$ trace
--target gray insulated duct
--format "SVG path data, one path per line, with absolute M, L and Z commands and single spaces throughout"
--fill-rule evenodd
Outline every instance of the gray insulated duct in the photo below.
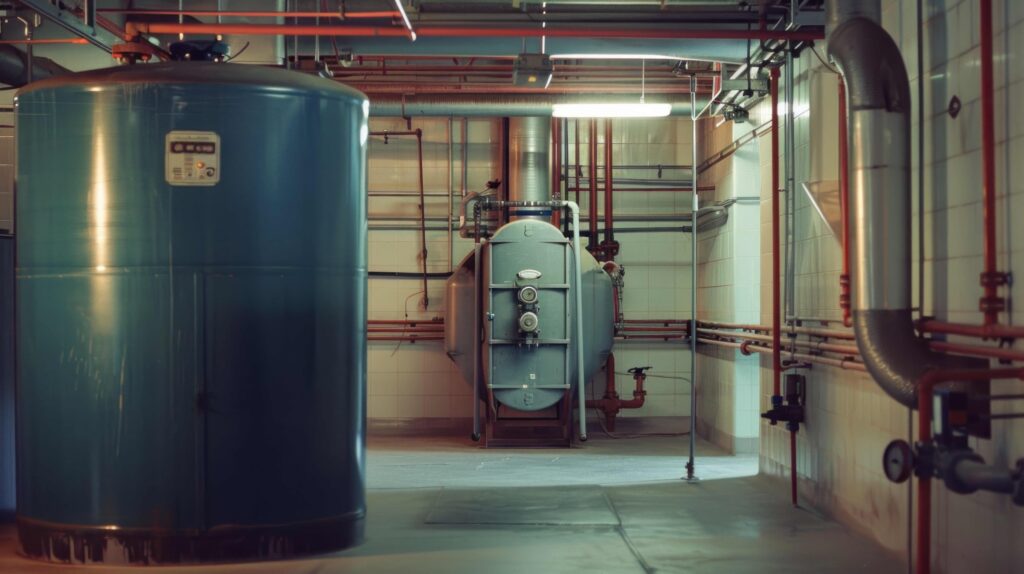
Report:
M 852 230 L 851 271 L 853 319 L 857 344 L 869 373 L 890 396 L 906 406 L 917 407 L 917 386 L 923 374 L 932 369 L 969 368 L 980 366 L 977 360 L 951 357 L 932 352 L 925 341 L 916 335 L 912 319 L 911 278 L 912 261 L 911 252 L 910 118 L 911 106 L 909 80 L 899 49 L 892 39 L 876 21 L 878 1 L 868 2 L 830 0 L 828 4 L 830 30 L 828 47 L 844 78 L 847 90 L 851 208 L 849 224 Z
M 69 73 L 69 70 L 47 58 L 32 57 L 12 45 L 0 45 L 0 83 L 15 87 L 21 87 L 32 81 L 38 80 L 57 75 Z
M 551 199 L 550 153 L 551 131 L 551 117 L 513 117 L 509 119 L 509 142 L 508 197 L 510 201 L 544 202 Z M 512 219 L 547 219 L 551 208 L 533 209 L 517 208 Z

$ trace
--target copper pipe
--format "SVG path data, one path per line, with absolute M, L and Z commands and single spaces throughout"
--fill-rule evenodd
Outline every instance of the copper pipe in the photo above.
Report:
M 783 354 L 788 355 L 791 360 L 806 363 L 833 367 L 860 372 L 866 372 L 866 368 L 863 364 L 856 361 L 787 351 Z M 717 346 L 736 349 L 749 356 L 750 351 L 765 354 L 773 354 L 773 349 L 769 346 L 752 344 L 748 341 L 741 343 L 698 337 L 697 342 Z
M 842 270 L 840 277 L 840 305 L 843 315 L 843 326 L 852 327 L 851 312 L 851 290 L 849 266 L 850 262 L 849 188 L 848 128 L 847 123 L 847 108 L 844 76 L 838 75 L 839 111 L 839 196 L 841 216 Z
M 961 344 L 950 343 L 943 341 L 931 341 L 929 344 L 933 350 L 940 352 L 970 356 L 994 358 L 1003 361 L 1013 361 L 1024 362 L 1024 351 L 1017 351 L 1012 349 Z
M 1024 338 L 1024 327 L 997 324 L 985 325 L 978 325 L 951 323 L 929 319 L 917 322 L 918 330 L 924 333 L 938 333 L 958 335 L 986 339 L 1011 339 Z
M 801 341 L 793 340 L 782 344 L 782 348 L 789 346 L 796 347 L 825 352 L 838 353 L 851 356 L 859 356 L 859 351 L 857 347 L 853 345 L 843 345 L 827 343 L 823 341 Z M 750 340 L 771 343 L 775 344 L 773 336 L 750 333 L 734 333 L 712 329 L 698 328 L 698 333 L 712 335 L 717 337 Z
M 416 29 L 417 36 L 454 38 L 535 37 L 610 38 L 643 39 L 791 40 L 796 41 L 810 41 L 824 39 L 823 31 L 803 30 L 791 31 L 712 29 L 684 29 L 672 28 L 650 29 L 628 29 L 580 27 L 567 28 L 547 27 L 482 27 L 425 26 Z M 371 26 L 326 25 L 322 26 L 278 24 L 232 24 L 127 22 L 126 30 L 129 35 L 136 33 L 155 34 L 185 34 L 220 35 L 233 34 L 258 35 L 368 37 L 408 37 L 406 28 Z
M 52 44 L 88 44 L 89 42 L 83 38 L 53 38 L 49 39 L 32 39 L 10 40 L 0 40 L 0 45 L 29 45 Z

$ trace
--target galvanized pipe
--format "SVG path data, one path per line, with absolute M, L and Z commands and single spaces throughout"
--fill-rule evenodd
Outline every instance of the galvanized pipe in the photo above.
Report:
M 550 158 L 551 116 L 509 117 L 509 147 L 508 198 L 510 202 L 544 202 L 550 200 Z M 546 209 L 510 207 L 510 220 L 526 219 L 543 220 L 547 219 Z
M 850 226 L 854 230 L 851 274 L 853 321 L 857 342 L 871 375 L 888 394 L 902 404 L 912 407 L 917 404 L 917 383 L 928 370 L 949 368 L 961 361 L 931 351 L 926 342 L 916 336 L 911 315 L 910 158 L 910 101 L 909 80 L 898 46 L 878 23 L 862 16 L 836 20 L 853 3 L 829 0 L 830 22 L 838 22 L 829 39 L 829 48 L 846 82 L 850 129 L 851 199 Z
M 695 467 L 697 400 L 697 359 L 698 355 L 695 343 L 690 345 L 691 356 L 690 379 L 690 411 L 689 455 L 686 467 L 687 472 L 686 479 L 690 481 L 696 480 Z M 698 226 L 695 220 L 698 215 L 690 215 L 695 222 L 691 227 L 691 317 L 690 332 L 692 337 L 696 337 L 698 309 L 697 305 L 698 279 L 697 275 L 698 263 Z M 692 166 L 698 166 L 698 108 L 696 102 L 696 90 L 697 80 L 696 76 L 690 75 L 691 130 L 692 138 L 691 142 Z M 692 190 L 691 197 L 691 214 L 699 214 L 698 175 L 694 167 L 691 177 Z

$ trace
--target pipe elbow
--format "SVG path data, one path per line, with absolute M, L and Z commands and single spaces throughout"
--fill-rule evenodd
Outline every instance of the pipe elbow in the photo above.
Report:
M 833 31 L 828 41 L 828 49 L 843 75 L 847 89 L 847 99 L 850 110 L 867 109 L 882 109 L 896 113 L 909 114 L 911 108 L 909 78 L 899 48 L 888 33 L 877 23 L 862 16 L 846 20 Z
M 911 310 L 895 310 L 870 310 L 854 311 L 853 322 L 857 345 L 867 371 L 888 395 L 905 406 L 917 408 L 917 396 L 919 383 L 928 371 L 955 369 L 974 369 L 984 367 L 987 362 L 983 360 L 945 355 L 930 350 L 927 340 L 915 336 Z

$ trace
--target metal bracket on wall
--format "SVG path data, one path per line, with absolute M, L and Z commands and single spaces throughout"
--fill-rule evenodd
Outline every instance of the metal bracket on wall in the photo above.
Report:
M 41 16 L 65 29 L 73 34 L 86 40 L 93 45 L 110 53 L 114 45 L 123 41 L 111 33 L 98 26 L 89 26 L 72 11 L 61 8 L 61 4 L 53 4 L 46 0 L 20 0 L 21 3 Z

